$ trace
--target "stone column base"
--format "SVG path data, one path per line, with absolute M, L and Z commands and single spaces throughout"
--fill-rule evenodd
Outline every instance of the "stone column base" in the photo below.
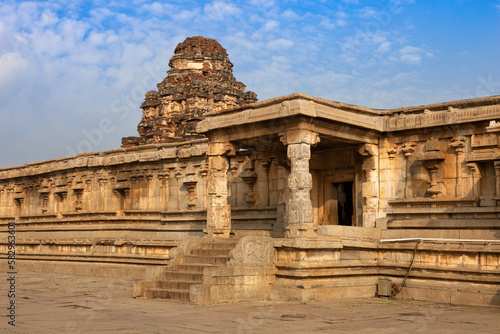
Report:
M 229 238 L 230 236 L 230 230 L 223 228 L 219 228 L 221 229 L 209 229 L 211 230 L 204 229 L 203 231 L 207 236 L 209 238 Z
M 310 225 L 304 225 L 296 224 L 298 225 L 293 224 L 295 225 L 288 225 L 286 231 L 286 237 L 289 238 L 300 238 L 317 237 L 316 228 L 316 226 Z

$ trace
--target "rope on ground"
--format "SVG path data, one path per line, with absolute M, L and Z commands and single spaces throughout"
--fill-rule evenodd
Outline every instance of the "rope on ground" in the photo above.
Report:
M 405 284 L 407 279 L 409 276 L 413 266 L 416 255 L 417 250 L 419 245 L 422 241 L 422 239 L 421 239 L 416 243 L 413 255 L 411 261 L 410 266 L 406 275 L 400 284 L 396 285 L 397 284 L 392 284 L 391 287 L 391 296 L 394 297 L 402 290 Z

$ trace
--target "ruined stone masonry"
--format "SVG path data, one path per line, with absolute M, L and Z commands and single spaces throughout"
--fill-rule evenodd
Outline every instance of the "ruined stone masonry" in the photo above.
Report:
M 299 93 L 257 102 L 255 93 L 245 91 L 245 86 L 234 79 L 226 52 L 217 41 L 194 36 L 179 44 L 170 62 L 171 69 L 156 91 L 147 92 L 138 137 L 125 137 L 121 148 L 0 169 L 0 253 L 7 264 L 7 222 L 16 221 L 17 258 L 20 268 L 41 271 L 70 272 L 80 274 L 134 277 L 134 297 L 168 298 L 200 303 L 247 300 L 308 301 L 376 297 L 380 278 L 398 285 L 408 276 L 397 297 L 430 300 L 457 304 L 500 305 L 500 108 L 500 96 L 488 97 L 388 110 L 381 110 L 330 101 Z
M 169 63 L 170 69 L 167 76 L 158 86 L 158 91 L 149 91 L 141 107 L 143 111 L 143 117 L 138 126 L 139 137 L 127 137 L 122 140 L 123 147 L 131 147 L 145 144 L 175 142 L 203 138 L 200 134 L 196 132 L 196 125 L 204 116 L 207 112 L 245 105 L 257 101 L 257 95 L 252 92 L 245 92 L 245 85 L 235 79 L 232 73 L 233 65 L 228 58 L 226 50 L 215 40 L 197 36 L 188 38 L 177 46 Z

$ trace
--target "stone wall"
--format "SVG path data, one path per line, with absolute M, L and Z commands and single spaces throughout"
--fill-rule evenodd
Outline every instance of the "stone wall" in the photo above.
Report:
M 207 215 L 207 182 L 208 168 L 206 139 L 187 142 L 153 145 L 85 154 L 0 170 L 0 222 L 1 228 L 0 253 L 7 254 L 7 222 L 16 222 L 18 261 L 31 261 L 33 268 L 52 261 L 70 262 L 75 268 L 80 263 L 109 264 L 121 264 L 130 266 L 165 265 L 169 258 L 169 251 L 185 238 L 205 235 Z M 283 188 L 287 170 L 268 160 L 263 161 L 245 153 L 231 158 L 229 176 L 232 183 L 229 200 L 233 209 L 232 235 L 242 236 L 247 235 L 279 236 L 283 234 L 282 225 L 277 217 L 278 194 Z M 79 272 L 87 272 L 81 269 L 75 269 Z

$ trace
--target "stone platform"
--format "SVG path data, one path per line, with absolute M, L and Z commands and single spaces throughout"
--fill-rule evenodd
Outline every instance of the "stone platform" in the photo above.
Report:
M 301 303 L 246 302 L 242 303 L 227 303 L 205 306 L 193 305 L 180 302 L 131 298 L 132 283 L 130 279 L 119 278 L 89 277 L 48 273 L 41 274 L 33 272 L 23 271 L 18 274 L 16 303 L 17 308 L 16 328 L 8 325 L 4 306 L 0 310 L 0 333 L 106 333 L 111 332 L 130 333 L 242 333 L 361 333 L 500 333 L 500 309 L 493 307 L 470 307 L 414 301 L 375 298 L 344 301 Z M 6 305 L 7 297 L 2 293 L 1 304 Z

